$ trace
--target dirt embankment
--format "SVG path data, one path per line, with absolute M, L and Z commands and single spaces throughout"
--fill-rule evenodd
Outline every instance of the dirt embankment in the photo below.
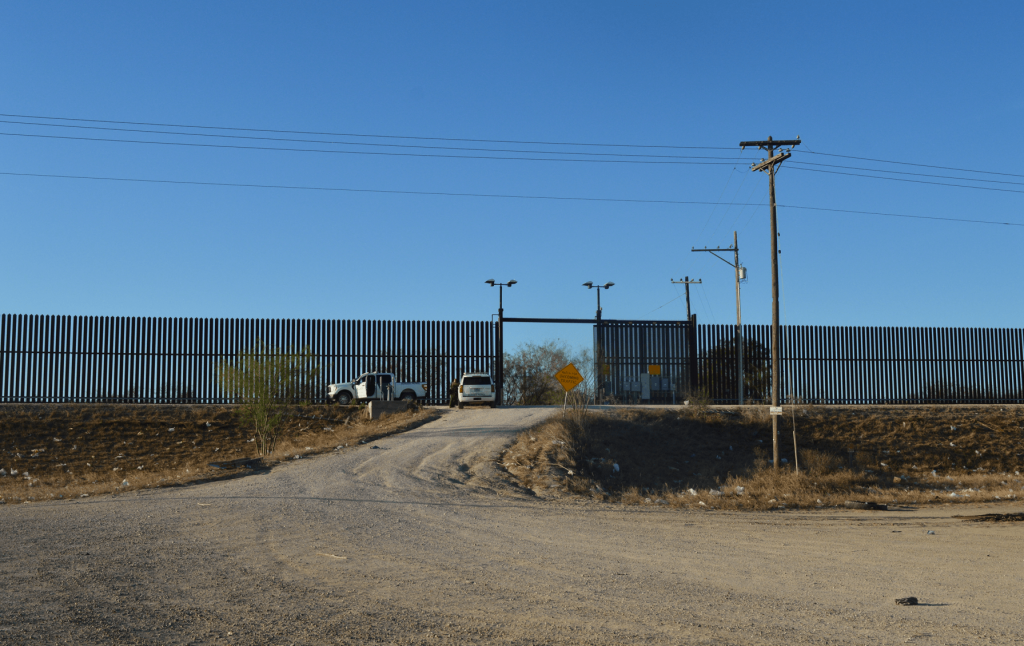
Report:
M 258 457 L 257 439 L 251 429 L 239 423 L 236 407 L 217 405 L 43 404 L 0 404 L 0 502 L 14 503 L 70 498 L 235 476 L 245 467 L 238 462 Z M 279 461 L 352 446 L 362 441 L 413 428 L 438 416 L 428 408 L 373 421 L 367 420 L 359 406 L 293 406 L 285 409 L 273 451 L 260 462 L 265 468 Z
M 754 509 L 837 506 L 850 499 L 902 504 L 1014 500 L 1022 493 L 1024 462 L 1024 409 L 1018 406 L 936 407 L 796 407 L 786 407 L 786 415 L 779 418 L 781 470 L 771 469 L 772 447 L 771 419 L 764 407 L 697 409 L 627 409 L 589 414 L 582 426 L 558 417 L 519 436 L 516 443 L 503 453 L 501 463 L 515 477 L 538 492 L 560 491 L 630 502 Z M 794 428 L 799 454 L 794 453 Z

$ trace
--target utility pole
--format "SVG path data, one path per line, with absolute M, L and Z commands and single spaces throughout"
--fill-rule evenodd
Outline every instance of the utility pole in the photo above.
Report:
M 690 290 L 689 286 L 692 284 L 702 284 L 701 280 L 690 281 L 688 275 L 681 281 L 670 281 L 674 284 L 684 284 L 685 288 L 687 315 L 688 322 L 691 318 L 690 299 Z
M 794 140 L 782 140 L 774 141 L 770 135 L 766 141 L 752 141 L 740 142 L 741 149 L 750 146 L 756 146 L 767 151 L 769 158 L 751 166 L 751 170 L 767 172 L 769 176 L 770 210 L 772 291 L 772 320 L 771 343 L 772 365 L 772 408 L 777 409 L 779 405 L 780 375 L 779 322 L 779 298 L 777 225 L 775 189 L 776 167 L 783 161 L 791 156 L 791 151 L 774 155 L 775 148 L 787 147 L 791 148 L 801 144 L 799 136 Z M 778 415 L 773 411 L 772 418 L 773 440 L 773 464 L 775 469 L 779 469 Z
M 701 251 L 708 252 L 734 268 L 735 274 L 736 297 L 737 311 L 736 342 L 738 377 L 738 405 L 744 405 L 744 372 L 742 330 L 740 291 L 740 281 L 746 278 L 746 268 L 742 267 L 739 261 L 737 232 L 734 231 L 734 244 L 731 248 L 719 249 L 710 249 L 706 248 L 698 250 L 692 247 L 692 251 L 697 252 Z M 720 251 L 733 251 L 735 261 L 731 263 L 715 253 Z

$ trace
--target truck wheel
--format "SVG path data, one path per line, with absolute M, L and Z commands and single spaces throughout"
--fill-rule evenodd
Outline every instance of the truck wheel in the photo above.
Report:
M 352 400 L 352 395 L 347 392 L 342 392 L 335 396 L 335 401 L 340 405 L 348 405 Z
M 464 407 L 464 404 L 461 400 L 458 404 L 458 408 L 461 409 L 465 408 Z
M 412 391 L 404 391 L 399 399 L 406 402 L 412 402 L 416 400 L 416 394 Z

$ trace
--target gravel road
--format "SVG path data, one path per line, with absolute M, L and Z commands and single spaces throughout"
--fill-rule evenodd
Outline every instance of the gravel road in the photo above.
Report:
M 699 512 L 539 498 L 506 482 L 491 462 L 516 431 L 541 421 L 551 408 L 455 410 L 414 431 L 338 453 L 288 462 L 272 471 L 235 480 L 74 501 L 0 506 L 0 643 L 147 644 L 715 644 L 929 644 L 1024 643 L 1021 578 L 1024 568 L 1024 523 L 961 523 L 953 513 L 984 513 L 989 508 L 956 506 L 901 512 Z M 918 596 L 923 606 L 897 607 L 895 597 Z

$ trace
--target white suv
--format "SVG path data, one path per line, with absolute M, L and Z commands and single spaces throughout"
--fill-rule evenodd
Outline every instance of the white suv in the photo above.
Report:
M 458 408 L 464 408 L 465 404 L 474 405 L 488 405 L 493 408 L 496 406 L 495 387 L 492 379 L 488 373 L 475 372 L 464 374 L 460 380 Z

